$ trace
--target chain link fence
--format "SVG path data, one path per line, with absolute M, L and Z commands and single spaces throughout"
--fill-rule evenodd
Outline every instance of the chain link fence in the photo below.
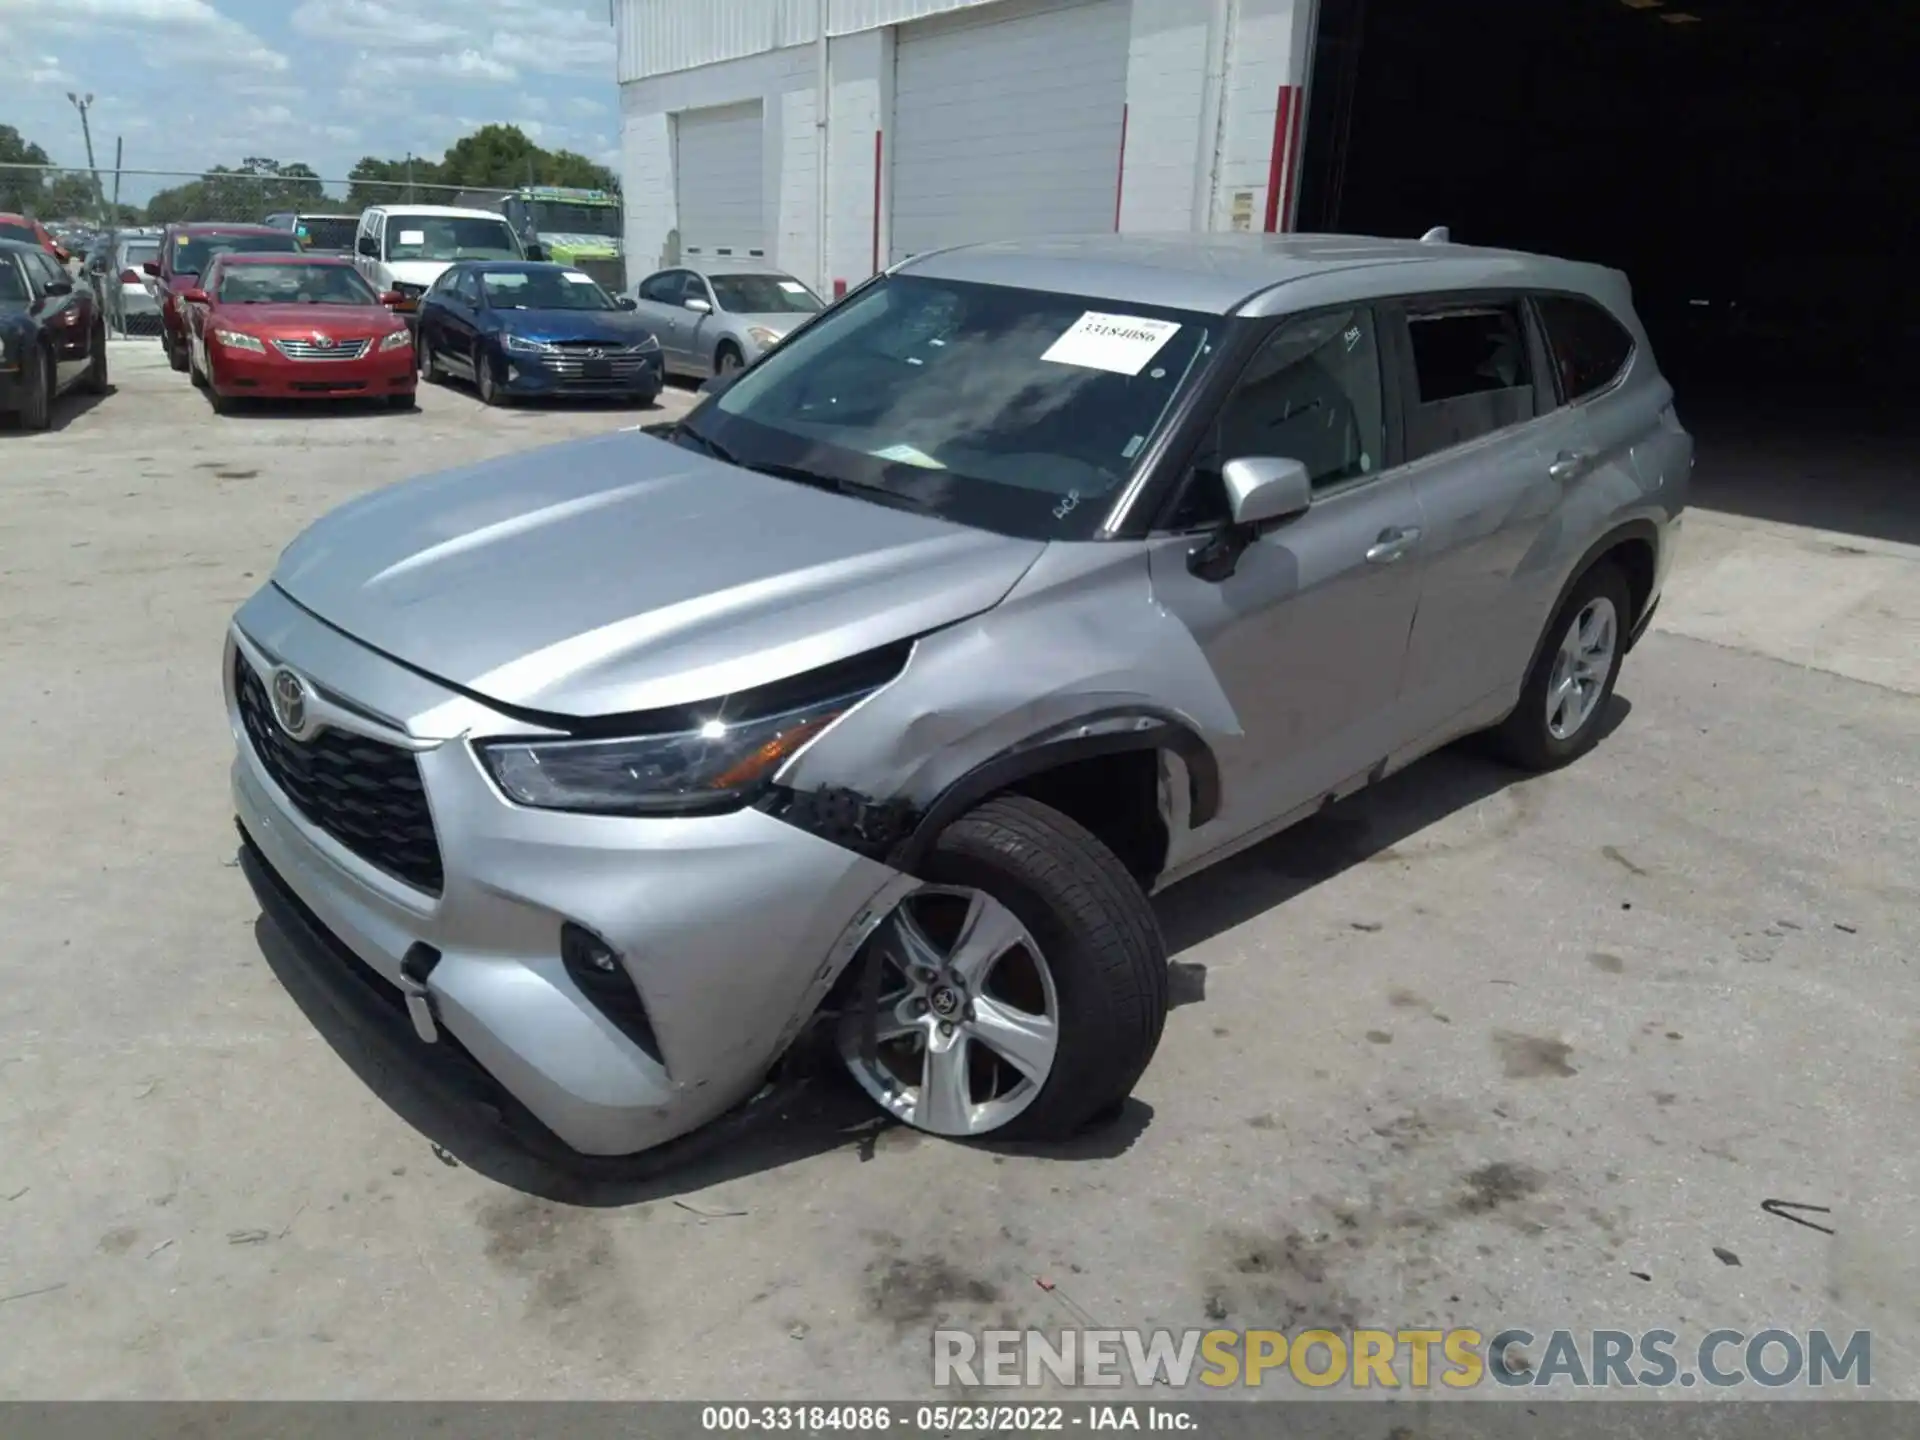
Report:
M 301 232 L 309 250 L 352 255 L 359 217 L 367 207 L 418 204 L 493 210 L 503 215 L 526 242 L 536 239 L 557 259 L 567 259 L 618 294 L 627 280 L 620 250 L 621 213 L 617 194 L 588 206 L 542 198 L 538 188 L 456 186 L 415 180 L 404 161 L 380 166 L 391 174 L 324 178 L 301 166 L 249 160 L 240 167 L 202 172 L 136 169 L 114 171 L 0 161 L 0 216 L 20 216 L 26 223 L 0 217 L 0 238 L 56 245 L 76 283 L 92 289 L 111 333 L 120 338 L 158 338 L 161 326 L 157 283 L 144 267 L 158 261 L 163 227 L 176 222 L 266 223 Z M 594 254 L 576 260 L 552 239 L 556 229 L 568 240 L 587 239 Z M 583 227 L 582 216 L 597 227 L 590 237 L 564 233 Z M 125 198 L 134 193 L 148 197 L 140 204 Z

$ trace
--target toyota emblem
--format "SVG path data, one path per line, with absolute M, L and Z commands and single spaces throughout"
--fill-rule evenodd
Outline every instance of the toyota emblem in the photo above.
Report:
M 320 332 L 313 332 L 312 341 L 315 346 L 323 348 L 330 348 L 333 343 L 332 337 Z
M 275 720 L 288 736 L 295 739 L 303 739 L 309 727 L 308 700 L 308 688 L 299 675 L 287 667 L 279 667 L 273 673 L 269 682 L 269 698 Z

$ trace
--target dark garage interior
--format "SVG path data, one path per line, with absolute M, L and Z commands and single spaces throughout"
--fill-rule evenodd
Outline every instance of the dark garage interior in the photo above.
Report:
M 1701 446 L 1695 501 L 1716 509 L 1890 539 L 1920 542 L 1920 427 L 1912 397 L 1920 339 L 1920 6 L 1893 0 L 1321 0 L 1299 210 L 1300 229 L 1410 236 L 1444 224 L 1461 243 L 1516 247 L 1601 262 L 1627 271 L 1656 351 Z

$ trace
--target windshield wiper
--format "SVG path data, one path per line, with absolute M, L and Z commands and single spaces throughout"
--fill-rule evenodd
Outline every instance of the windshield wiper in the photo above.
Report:
M 743 461 L 711 439 L 681 422 L 675 429 L 675 436 L 688 435 L 715 458 L 745 470 L 836 494 L 865 499 L 897 508 L 924 512 L 930 508 L 929 503 L 918 497 L 880 487 L 834 477 L 796 466 Z

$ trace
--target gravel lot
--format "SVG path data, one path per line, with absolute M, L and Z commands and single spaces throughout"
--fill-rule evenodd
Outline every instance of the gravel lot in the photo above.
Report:
M 1658 627 L 1626 667 L 1612 735 L 1576 768 L 1532 781 L 1451 752 L 1163 897 L 1180 1005 L 1128 1115 L 1068 1153 L 994 1154 L 870 1127 L 861 1101 L 830 1082 L 803 1112 L 674 1183 L 568 1192 L 408 1086 L 405 1053 L 338 1026 L 322 1035 L 261 953 L 252 898 L 234 865 L 218 666 L 225 621 L 301 525 L 350 495 L 427 470 L 655 419 L 683 406 L 486 411 L 464 390 L 425 390 L 420 414 L 286 410 L 222 419 L 147 346 L 115 345 L 116 391 L 39 437 L 0 431 L 0 794 L 0 1397 L 914 1396 L 926 1392 L 931 1324 L 1334 1325 L 1873 1329 L 1876 1392 L 1920 1397 L 1920 1166 L 1911 1147 L 1920 1100 L 1911 921 L 1920 905 L 1920 547 L 1696 510 Z M 1762 1213 L 1767 1197 L 1833 1206 L 1834 1240 Z

